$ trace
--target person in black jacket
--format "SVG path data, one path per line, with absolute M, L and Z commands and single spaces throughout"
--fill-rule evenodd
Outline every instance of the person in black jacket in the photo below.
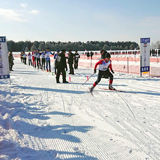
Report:
M 70 72 L 68 73 L 74 75 L 74 71 L 73 66 L 74 55 L 71 51 L 70 49 L 69 52 L 68 57 L 68 61 Z
M 57 56 L 57 67 L 56 82 L 59 83 L 60 83 L 59 78 L 61 73 L 62 73 L 63 81 L 63 83 L 68 83 L 68 81 L 66 81 L 66 75 L 65 68 L 67 72 L 67 66 L 65 54 L 66 51 L 63 49 L 61 53 Z
M 94 54 L 91 50 L 90 54 L 91 60 Z
M 74 69 L 78 69 L 78 63 L 80 56 L 78 52 L 76 51 L 75 50 L 74 61 Z

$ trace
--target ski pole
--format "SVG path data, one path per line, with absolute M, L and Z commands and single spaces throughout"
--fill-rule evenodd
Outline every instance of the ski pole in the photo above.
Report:
M 94 73 L 81 85 L 83 85 L 96 73 Z

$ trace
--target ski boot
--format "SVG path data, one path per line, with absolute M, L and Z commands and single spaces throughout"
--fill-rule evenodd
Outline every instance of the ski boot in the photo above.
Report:
M 89 88 L 91 94 L 94 95 L 92 94 L 94 87 L 95 86 L 90 87 L 92 88 Z
M 109 90 L 117 90 L 111 85 L 113 84 L 109 84 Z

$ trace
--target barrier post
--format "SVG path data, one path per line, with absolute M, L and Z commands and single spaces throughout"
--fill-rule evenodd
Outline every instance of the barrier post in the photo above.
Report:
M 142 77 L 141 66 L 142 68 L 142 56 L 140 56 L 140 77 Z
M 127 71 L 129 74 L 129 57 L 127 57 Z

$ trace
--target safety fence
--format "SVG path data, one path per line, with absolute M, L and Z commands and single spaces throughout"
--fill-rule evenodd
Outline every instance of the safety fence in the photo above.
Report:
M 135 56 L 129 57 L 124 57 L 116 56 L 111 58 L 112 62 L 112 67 L 114 71 L 119 72 L 127 73 L 132 74 L 140 74 L 140 57 L 133 57 Z M 154 76 L 159 77 L 160 75 L 160 57 L 150 57 L 150 69 L 149 76 Z M 79 63 L 79 65 L 85 67 L 90 68 L 94 68 L 94 67 L 96 63 L 100 58 L 100 56 L 95 57 L 91 59 L 91 56 L 89 59 L 85 56 L 81 56 Z

